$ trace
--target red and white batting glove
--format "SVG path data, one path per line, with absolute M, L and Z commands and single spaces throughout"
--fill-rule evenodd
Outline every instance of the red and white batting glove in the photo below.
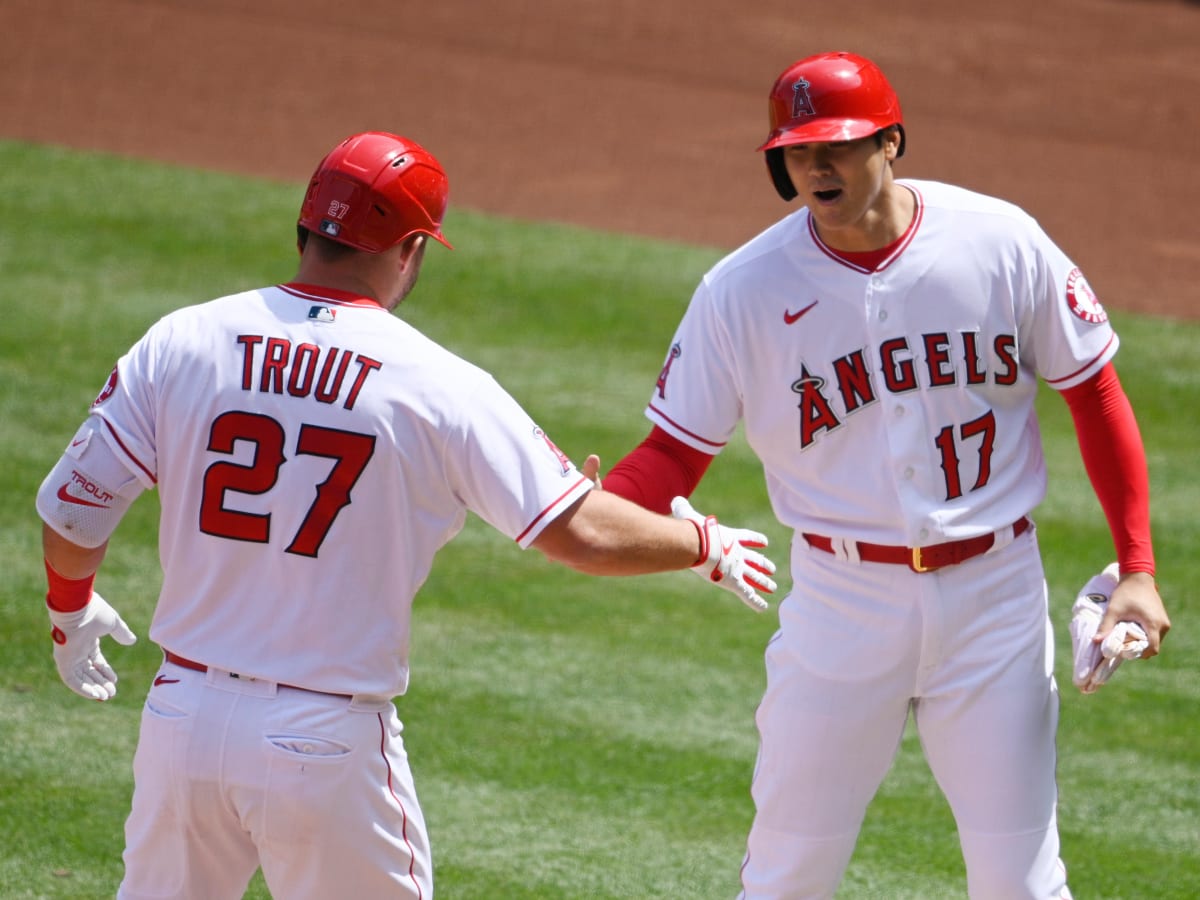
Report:
M 1072 609 L 1072 619 L 1070 625 L 1074 657 L 1073 682 L 1084 694 L 1093 693 L 1106 683 L 1124 659 L 1138 659 L 1148 646 L 1147 636 L 1141 626 L 1134 622 L 1118 622 L 1103 642 L 1097 643 L 1094 638 L 1105 613 L 1110 598 L 1119 581 L 1119 571 L 1116 563 L 1112 563 L 1100 574 L 1092 577 L 1078 594 Z
M 715 516 L 704 516 L 696 512 L 685 497 L 674 497 L 671 508 L 673 518 L 690 520 L 699 531 L 701 543 L 700 561 L 690 569 L 708 581 L 734 593 L 749 607 L 758 613 L 768 609 L 768 603 L 759 596 L 757 590 L 770 595 L 778 586 L 770 577 L 776 570 L 775 564 L 752 548 L 765 548 L 769 543 L 762 533 L 720 525 Z
M 107 662 L 100 648 L 100 638 L 110 636 L 121 645 L 131 645 L 136 641 L 136 637 L 119 615 L 99 594 L 93 592 L 88 603 L 80 609 L 68 612 L 48 608 L 52 623 L 53 653 L 57 669 L 63 682 L 74 692 L 88 699 L 107 701 L 116 695 L 117 675 Z

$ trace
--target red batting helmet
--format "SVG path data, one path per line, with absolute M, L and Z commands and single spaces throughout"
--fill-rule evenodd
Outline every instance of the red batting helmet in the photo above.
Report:
M 365 132 L 346 138 L 325 157 L 312 175 L 297 224 L 326 238 L 371 253 L 383 252 L 415 233 L 427 234 L 450 248 L 440 229 L 448 201 L 448 178 L 437 160 L 416 142 L 387 132 Z
M 836 142 L 863 138 L 896 124 L 900 131 L 899 156 L 904 154 L 905 144 L 902 114 L 897 95 L 878 66 L 866 58 L 847 52 L 830 52 L 809 57 L 792 64 L 776 80 L 769 97 L 770 134 L 759 150 L 766 151 L 767 165 L 777 190 L 785 200 L 791 200 L 797 193 L 786 170 L 780 148 L 790 144 Z

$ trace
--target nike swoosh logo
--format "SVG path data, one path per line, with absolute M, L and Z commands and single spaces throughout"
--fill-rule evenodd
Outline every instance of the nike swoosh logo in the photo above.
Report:
M 153 680 L 153 685 L 156 686 L 173 683 L 179 683 L 180 679 L 169 678 L 163 675 L 159 675 Z
M 785 324 L 792 325 L 817 305 L 819 301 L 813 301 L 810 305 L 794 313 L 785 309 L 784 316 Z
M 72 441 L 71 446 L 75 447 L 86 442 L 87 438 Z
M 84 506 L 108 509 L 108 505 L 87 500 L 73 496 L 67 492 L 67 484 L 63 484 L 59 489 L 56 496 L 62 501 Z

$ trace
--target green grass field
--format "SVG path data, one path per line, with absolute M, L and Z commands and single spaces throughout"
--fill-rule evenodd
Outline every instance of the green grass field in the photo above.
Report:
M 418 788 L 432 833 L 439 896 L 452 900 L 550 898 L 732 898 L 752 809 L 748 789 L 757 744 L 752 717 L 763 683 L 761 655 L 776 615 L 754 616 L 727 594 L 704 588 L 688 573 L 599 581 L 551 566 L 474 520 L 442 554 L 416 604 L 412 690 L 398 701 Z M 142 637 L 135 647 L 106 650 L 123 679 L 119 696 L 106 706 L 83 701 L 60 684 L 51 660 L 34 494 L 119 356 L 158 316 L 181 305 L 289 278 L 295 269 L 294 223 L 302 187 L 0 141 L 0 258 L 5 297 L 0 337 L 0 546 L 2 550 L 0 702 L 0 898 L 101 898 L 116 893 L 140 704 L 160 657 L 145 635 L 158 585 L 155 495 L 142 498 L 119 528 L 97 586 Z M 1079 900 L 1200 897 L 1200 673 L 1194 586 L 1200 581 L 1200 500 L 1191 455 L 1200 441 L 1200 326 L 1111 312 L 1125 342 L 1117 364 L 1138 412 L 1150 458 L 1161 589 L 1176 626 L 1158 660 L 1126 666 L 1102 693 L 1084 698 L 1070 686 L 1067 617 L 1074 590 L 1113 556 L 1105 525 L 1082 469 L 1065 405 L 1047 390 L 1041 399 L 1052 490 L 1037 516 L 1056 608 L 1062 711 L 1059 765 L 1064 856 Z M 609 464 L 644 436 L 643 404 L 692 287 L 718 251 L 544 225 L 509 222 L 453 210 L 445 227 L 456 251 L 431 246 L 418 289 L 399 313 L 434 338 L 492 371 L 576 461 L 594 450 Z M 839 898 L 945 898 L 966 896 L 953 822 L 911 734 L 873 805 Z M 737 440 L 714 465 L 694 499 L 697 507 L 769 533 L 777 561 L 786 562 L 787 533 L 770 517 L 758 465 Z M 258 879 L 247 896 L 268 896 Z

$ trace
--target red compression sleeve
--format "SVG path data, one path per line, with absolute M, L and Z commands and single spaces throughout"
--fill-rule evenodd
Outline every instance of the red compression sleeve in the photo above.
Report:
M 79 579 L 68 579 L 57 572 L 50 564 L 48 560 L 44 560 L 49 588 L 46 599 L 48 607 L 56 611 L 69 612 L 80 610 L 90 601 L 93 590 L 95 574 Z
M 644 441 L 618 462 L 603 480 L 603 488 L 653 511 L 669 515 L 672 498 L 678 496 L 690 497 L 714 457 L 689 446 L 655 425 Z
M 1114 366 L 1110 362 L 1089 380 L 1061 392 L 1071 412 L 1087 474 L 1107 519 L 1114 543 L 1121 572 L 1155 572 L 1151 535 L 1149 505 L 1149 479 L 1143 442 L 1131 405 L 1120 383 Z

